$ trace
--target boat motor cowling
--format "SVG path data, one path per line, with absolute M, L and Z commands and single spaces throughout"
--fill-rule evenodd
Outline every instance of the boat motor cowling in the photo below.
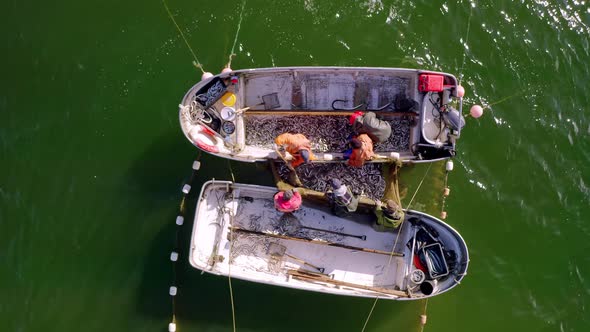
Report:
M 459 112 L 459 111 L 452 107 L 449 107 L 443 114 L 443 118 L 448 127 L 452 130 L 457 132 L 457 138 L 462 128 L 465 124 L 465 120 L 464 119 Z

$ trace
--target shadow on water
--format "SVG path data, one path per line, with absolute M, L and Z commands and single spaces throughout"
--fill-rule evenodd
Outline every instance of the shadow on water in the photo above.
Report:
M 193 172 L 192 165 L 198 154 L 197 149 L 193 147 L 175 133 L 169 132 L 155 139 L 150 146 L 136 159 L 127 172 L 127 183 L 133 184 L 135 188 L 134 192 L 138 207 L 152 206 L 149 210 L 154 210 L 156 215 L 151 217 L 156 221 L 152 224 L 146 225 L 154 236 L 145 243 L 144 265 L 139 286 L 136 306 L 140 314 L 165 321 L 170 320 L 172 310 L 171 301 L 168 291 L 174 279 L 172 266 L 170 260 L 170 252 L 177 247 L 175 234 L 179 227 L 174 223 L 179 212 L 181 200 L 183 195 L 181 191 L 183 185 L 189 181 Z M 215 165 L 207 165 L 209 160 L 215 158 L 203 154 L 201 161 L 203 166 L 195 175 L 192 182 L 193 188 L 185 201 L 187 214 L 187 221 L 181 229 L 178 245 L 181 255 L 178 262 L 186 262 L 186 257 L 183 243 L 187 245 L 190 232 L 189 216 L 194 208 L 193 202 L 198 194 L 200 185 L 216 173 L 219 177 L 220 172 L 215 171 Z M 184 239 L 183 232 L 188 234 Z
M 174 245 L 175 233 L 175 224 L 172 222 L 161 230 L 150 244 L 149 248 L 146 253 L 147 258 L 144 266 L 138 291 L 137 303 L 136 305 L 140 314 L 164 320 L 170 319 L 172 309 L 170 297 L 168 294 L 168 290 L 174 279 L 169 254 Z
M 140 193 L 147 199 L 152 199 L 156 197 L 170 196 L 172 194 L 176 195 L 179 191 L 175 190 L 181 188 L 183 182 L 187 179 L 190 174 L 193 160 L 197 155 L 196 149 L 191 146 L 178 135 L 169 132 L 156 139 L 152 143 L 134 163 L 128 171 L 129 182 L 137 185 Z

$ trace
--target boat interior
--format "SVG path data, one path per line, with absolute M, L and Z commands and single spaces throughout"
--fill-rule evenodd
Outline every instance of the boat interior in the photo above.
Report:
M 198 224 L 193 232 L 191 262 L 194 266 L 212 273 L 228 274 L 230 262 L 232 276 L 244 279 L 298 288 L 315 288 L 319 291 L 326 291 L 323 287 L 291 278 L 293 271 L 316 274 L 340 283 L 387 289 L 394 291 L 416 288 L 409 278 L 412 267 L 412 239 L 416 237 L 416 229 L 412 226 L 402 227 L 397 231 L 379 232 L 372 227 L 373 215 L 355 215 L 353 219 L 334 216 L 327 207 L 306 201 L 297 212 L 286 214 L 276 211 L 272 198 L 275 192 L 274 188 L 257 186 L 246 187 L 226 182 L 219 182 L 207 188 L 199 204 L 206 206 L 198 211 L 197 219 L 212 221 Z M 451 278 L 447 287 L 453 282 Z M 452 239 L 447 237 L 450 244 Z
M 275 138 L 284 132 L 303 133 L 312 143 L 312 151 L 320 156 L 320 160 L 327 159 L 344 151 L 353 132 L 347 117 L 355 111 L 373 112 L 392 126 L 392 136 L 385 142 L 374 145 L 375 153 L 395 153 L 403 158 L 409 158 L 414 155 L 413 146 L 418 143 L 423 135 L 427 138 L 427 144 L 444 144 L 447 139 L 440 115 L 435 112 L 441 106 L 432 103 L 442 101 L 442 93 L 418 92 L 417 85 L 418 76 L 416 70 L 398 69 L 372 69 L 356 70 L 352 68 L 335 70 L 286 68 L 282 70 L 251 70 L 237 71 L 225 77 L 216 77 L 203 86 L 196 85 L 185 97 L 183 105 L 198 105 L 197 114 L 188 117 L 202 121 L 215 132 L 232 154 L 262 158 L 269 157 Z M 422 112 L 422 107 L 426 107 L 426 112 Z M 323 154 L 330 155 L 323 159 Z M 446 96 L 450 95 L 449 87 Z M 420 113 L 426 114 L 421 118 Z
M 388 252 L 403 252 L 410 231 L 394 232 L 378 232 L 372 228 L 372 215 L 350 218 L 335 217 L 328 208 L 309 202 L 304 203 L 299 210 L 291 214 L 286 214 L 276 211 L 273 201 L 274 190 L 262 189 L 254 191 L 246 189 L 229 190 L 210 190 L 201 204 L 207 204 L 208 208 L 200 211 L 199 219 L 216 221 L 208 225 L 202 225 L 203 229 L 197 229 L 193 244 L 197 249 L 202 248 L 200 265 L 209 265 L 211 252 L 206 249 L 211 248 L 213 240 L 206 228 L 216 227 L 218 255 L 223 255 L 231 260 L 234 273 L 243 268 L 243 273 L 265 270 L 270 273 L 283 274 L 268 266 L 268 246 L 272 243 L 278 243 L 288 248 L 288 253 L 323 269 L 324 273 L 338 279 L 372 285 L 391 285 L 397 277 L 398 268 L 405 268 L 406 263 L 404 257 L 392 256 L 391 264 L 386 264 L 389 257 Z M 282 263 L 293 269 L 309 269 L 310 267 L 297 261 L 286 260 Z M 290 238 L 310 239 L 318 242 L 298 241 Z M 378 251 L 383 253 L 364 252 L 361 248 Z M 225 211 L 221 217 L 218 215 L 219 211 Z M 326 243 L 332 243 L 340 246 L 330 246 Z M 341 246 L 360 249 L 346 249 Z M 233 246 L 230 254 L 231 238 Z M 324 232 L 319 229 L 338 233 Z M 399 235 L 399 242 L 394 241 Z M 232 229 L 239 230 L 232 233 Z
M 347 117 L 355 110 L 376 112 L 380 118 L 390 123 L 393 135 L 385 142 L 376 144 L 374 148 L 376 152 L 387 151 L 407 152 L 410 148 L 410 131 L 416 123 L 414 118 L 418 113 L 418 109 L 400 109 L 396 100 L 409 99 L 414 100 L 417 92 L 411 89 L 416 76 L 409 72 L 376 75 L 374 72 L 350 71 L 319 71 L 311 72 L 287 71 L 283 75 L 269 74 L 244 75 L 244 79 L 237 87 L 238 95 L 242 96 L 244 105 L 256 105 L 243 115 L 247 143 L 265 148 L 271 147 L 275 137 L 284 132 L 299 133 L 306 135 L 314 145 L 314 151 L 333 153 L 345 151 L 348 140 L 352 133 Z M 271 105 L 263 101 L 265 96 L 275 96 L 276 102 Z

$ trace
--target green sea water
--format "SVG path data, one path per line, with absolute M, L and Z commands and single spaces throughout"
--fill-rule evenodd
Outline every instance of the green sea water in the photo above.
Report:
M 186 207 L 187 221 L 176 237 L 182 185 L 189 179 L 197 152 L 180 131 L 177 105 L 185 93 L 202 75 L 192 64 L 194 58 L 160 1 L 34 2 L 24 0 L 2 3 L 0 84 L 0 325 L 4 331 L 166 331 L 174 310 L 179 331 L 233 331 L 228 279 L 199 273 L 188 265 L 186 254 L 195 196 L 201 184 L 210 178 L 231 179 L 232 172 L 238 182 L 272 185 L 272 175 L 257 165 L 231 162 L 204 154 Z M 446 200 L 447 222 L 461 233 L 470 249 L 469 273 L 459 287 L 428 301 L 426 331 L 590 331 L 590 277 L 590 126 L 589 111 L 590 10 L 587 2 L 567 0 L 553 1 L 415 1 L 405 0 L 184 1 L 167 0 L 171 12 L 204 69 L 216 73 L 227 63 L 230 52 L 234 50 L 233 68 L 328 65 L 405 67 L 444 71 L 455 74 L 466 89 L 465 112 L 474 104 L 491 105 L 481 119 L 467 118 L 453 172 L 449 174 L 450 197 Z M 232 280 L 237 331 L 360 331 L 375 301 L 311 293 Z M 365 331 L 419 331 L 419 318 L 425 301 L 399 302 L 379 300 Z M 431 189 L 440 184 L 444 164 L 433 165 L 413 205 L 437 216 L 441 192 Z M 421 165 L 406 169 L 402 181 L 412 195 L 429 167 Z M 168 254 L 175 248 L 182 252 L 174 274 Z M 174 282 L 179 287 L 174 309 L 167 289 Z

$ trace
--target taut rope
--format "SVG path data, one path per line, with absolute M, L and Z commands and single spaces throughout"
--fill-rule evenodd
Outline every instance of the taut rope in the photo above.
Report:
M 466 55 L 466 50 L 468 47 L 467 43 L 469 35 L 470 29 L 470 25 L 473 9 L 475 5 L 470 2 L 470 13 L 469 15 L 467 28 L 466 35 L 464 43 L 464 48 L 462 64 L 460 69 L 459 76 L 459 85 L 461 85 L 461 82 L 463 78 L 463 71 L 465 63 Z
M 206 73 L 205 72 L 196 55 L 183 33 L 173 16 L 166 2 L 166 0 L 162 0 L 162 2 L 166 10 L 169 17 L 176 27 L 179 33 L 183 39 L 187 47 L 188 47 L 194 58 L 193 65 L 202 71 L 202 73 Z
M 235 53 L 235 48 L 240 30 L 243 17 L 244 7 L 245 9 L 246 0 L 242 2 L 241 12 L 240 10 L 240 16 L 234 41 L 228 58 L 228 62 L 226 66 L 226 68 L 231 68 L 231 63 L 236 54 Z
M 231 305 L 232 317 L 232 321 L 233 331 L 236 332 L 236 324 L 235 309 L 233 291 L 231 277 L 231 268 L 232 264 L 231 263 L 232 251 L 234 244 L 234 232 L 230 230 L 230 245 L 229 249 L 228 272 L 228 284 L 229 288 Z M 235 183 L 235 177 L 231 166 L 231 162 L 228 158 L 228 165 L 232 179 L 232 182 Z M 234 214 L 231 208 L 229 212 L 230 220 L 230 227 L 233 229 Z M 232 202 L 235 198 L 233 189 L 232 188 Z
M 398 242 L 399 237 L 402 231 L 405 221 L 402 221 L 392 249 L 392 251 L 387 264 L 385 274 L 389 268 L 393 255 L 393 253 Z M 432 163 L 429 163 L 427 170 L 424 175 L 420 182 L 409 203 L 406 209 L 408 209 L 412 203 L 416 195 L 420 189 L 425 179 L 428 174 L 431 167 Z M 367 325 L 371 317 L 375 307 L 380 297 L 376 296 L 375 300 L 365 321 L 361 332 L 364 332 Z M 399 165 L 396 165 L 395 176 L 394 180 L 393 180 L 395 188 L 394 189 L 394 193 L 397 193 L 397 198 L 398 202 L 401 200 L 399 196 L 399 188 L 397 178 L 397 173 L 399 169 Z

